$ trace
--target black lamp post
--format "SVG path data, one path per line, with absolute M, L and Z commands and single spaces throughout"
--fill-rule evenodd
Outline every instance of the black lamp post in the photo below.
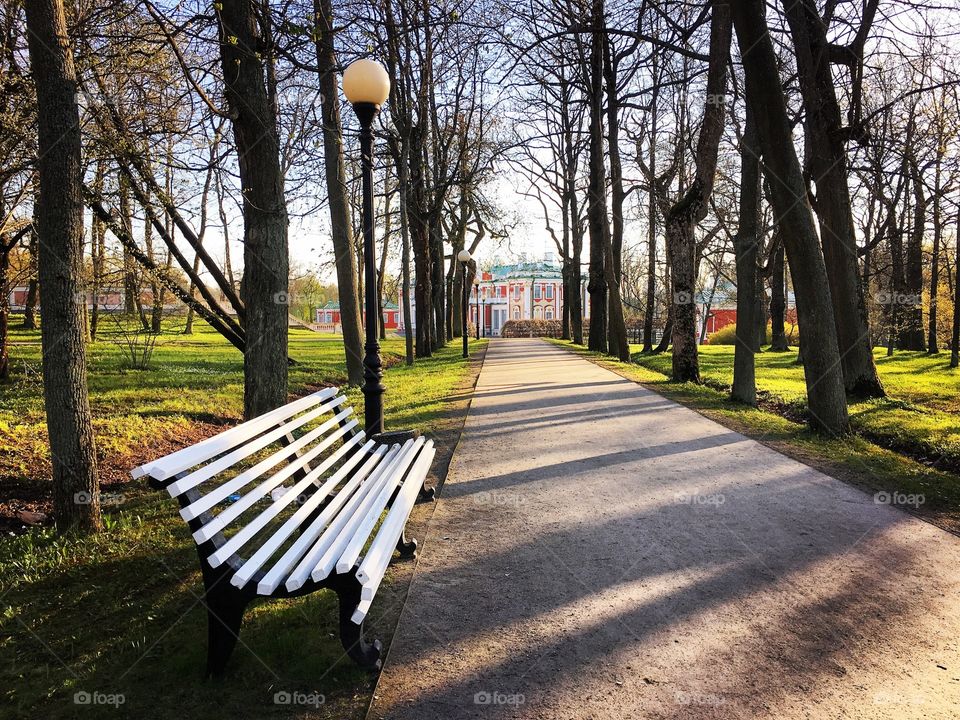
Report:
M 364 277 L 365 303 L 365 355 L 363 361 L 364 371 L 365 429 L 368 436 L 384 432 L 382 366 L 378 334 L 378 313 L 374 227 L 373 184 L 373 122 L 389 94 L 390 82 L 386 70 L 377 62 L 362 58 L 347 67 L 343 75 L 343 92 L 353 107 L 361 125 L 360 141 L 362 166 Z
M 468 344 L 469 340 L 468 321 L 469 297 L 469 286 L 467 280 L 467 272 L 468 264 L 472 258 L 469 250 L 463 249 L 458 252 L 457 259 L 461 262 L 462 272 L 462 326 L 463 358 L 469 358 Z

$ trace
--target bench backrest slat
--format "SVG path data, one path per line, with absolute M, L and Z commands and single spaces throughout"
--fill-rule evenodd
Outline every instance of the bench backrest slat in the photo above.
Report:
M 224 562 L 254 536 L 271 520 L 275 517 L 288 505 L 292 502 L 325 471 L 329 468 L 351 449 L 356 446 L 362 441 L 363 437 L 358 434 L 346 441 L 340 448 L 289 490 L 280 498 L 272 503 L 255 518 L 246 524 L 222 546 L 208 558 L 210 565 L 216 567 Z M 333 488 L 328 486 L 329 480 L 320 490 L 327 493 Z
M 175 497 L 209 479 L 269 445 L 330 410 L 342 399 L 336 398 L 286 422 L 282 425 L 273 429 L 238 446 L 231 451 L 170 484 L 168 490 L 171 496 Z
M 264 498 L 275 488 L 279 486 L 298 469 L 292 464 L 282 469 L 231 504 L 210 520 L 193 535 L 199 544 L 224 529 L 227 525 L 260 500 Z M 364 433 L 359 433 L 350 438 L 349 444 L 345 443 L 315 468 L 311 472 L 308 476 L 311 480 L 326 470 L 335 462 L 364 440 Z M 351 421 L 326 438 L 304 457 L 309 459 L 314 452 L 318 454 L 349 432 L 357 423 L 356 419 Z
M 220 484 L 180 511 L 185 520 L 190 521 L 244 487 L 267 471 L 273 468 L 283 460 L 291 458 L 297 452 L 338 425 L 340 421 L 349 417 L 353 408 L 347 408 L 288 446 L 282 448 L 230 480 Z M 307 452 L 291 461 L 281 470 L 285 472 L 283 479 L 305 466 L 320 452 L 346 433 L 342 426 L 334 430 L 330 437 Z
M 222 433 L 159 459 L 145 464 L 131 471 L 132 477 L 137 478 L 148 475 L 158 480 L 164 480 L 221 454 L 292 416 L 337 395 L 338 388 L 330 387 L 321 390 L 243 423 Z

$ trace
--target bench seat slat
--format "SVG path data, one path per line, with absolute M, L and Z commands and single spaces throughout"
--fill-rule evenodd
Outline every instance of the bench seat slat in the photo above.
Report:
M 436 452 L 431 439 L 424 447 L 403 484 L 387 516 L 370 546 L 356 573 L 357 578 L 363 585 L 361 598 L 372 599 L 381 582 L 392 555 L 421 489 Z
M 389 467 L 385 469 L 376 486 L 370 488 L 362 503 L 355 507 L 350 515 L 344 519 L 344 523 L 338 527 L 337 533 L 312 570 L 311 577 L 314 581 L 319 581 L 328 576 L 334 569 L 338 560 L 351 540 L 356 529 L 369 509 L 377 499 L 385 486 L 396 481 L 396 469 L 402 465 L 412 449 L 414 441 L 410 438 L 403 445 L 393 459 Z
M 365 482 L 387 453 L 387 447 L 381 446 L 374 450 L 367 460 L 350 478 L 306 528 L 301 528 L 300 535 L 296 540 L 273 565 L 259 582 L 257 588 L 258 594 L 268 595 L 284 582 L 292 569 L 316 538 L 342 508 L 354 495 L 360 485 Z M 304 521 L 299 517 L 290 532 Z
M 299 469 L 299 465 L 295 462 L 283 468 L 223 510 L 192 535 L 198 544 L 206 541 L 225 528 L 228 524 L 261 499 L 265 497 Z M 308 462 L 332 445 L 341 437 L 345 435 L 357 425 L 356 419 L 351 421 L 330 435 L 299 459 Z M 362 432 L 350 439 L 354 441 L 350 446 L 345 444 L 323 461 L 314 471 L 323 472 L 365 437 Z
M 200 464 L 230 449 L 270 427 L 312 406 L 334 397 L 338 392 L 338 388 L 330 386 L 236 426 L 217 435 L 143 465 L 131 471 L 132 477 L 136 479 L 148 475 L 158 480 L 164 480 L 192 467 Z
M 263 542 L 253 555 L 249 557 L 235 573 L 231 579 L 231 584 L 241 588 L 249 581 L 260 567 L 276 553 L 283 543 L 310 514 L 336 487 L 376 446 L 372 440 L 366 443 L 359 452 L 353 454 L 308 498 L 300 506 L 272 535 Z
M 337 573 L 349 572 L 356 562 L 366 542 L 395 489 L 425 442 L 425 438 L 419 437 L 414 443 L 412 448 L 394 470 L 393 475 L 372 504 L 367 510 L 355 528 L 351 539 L 336 565 Z
M 181 516 L 188 521 L 192 520 L 213 507 L 260 476 L 265 472 L 311 443 L 352 414 L 352 408 L 347 408 L 291 444 L 281 448 L 267 458 L 239 474 L 234 478 L 217 486 L 197 500 L 181 510 Z M 345 432 L 339 432 L 325 444 L 322 443 L 309 451 L 309 457 L 305 454 L 291 461 L 283 470 L 290 469 L 290 474 L 310 463 L 308 462 Z
M 369 611 L 372 604 L 372 598 L 370 599 L 361 599 L 351 617 L 351 621 L 355 624 L 359 625 L 363 623 Z
M 316 522 L 305 532 L 316 540 L 307 553 L 300 558 L 296 566 L 286 579 L 285 586 L 290 592 L 300 588 L 310 576 L 319 559 L 336 539 L 353 514 L 356 508 L 373 489 L 379 486 L 384 475 L 392 467 L 400 449 L 400 445 L 393 445 L 387 451 L 384 457 L 371 475 L 352 495 L 326 528 L 321 527 Z
M 251 539 L 271 520 L 275 517 L 288 505 L 292 502 L 326 470 L 330 467 L 348 451 L 359 444 L 364 438 L 359 433 L 343 444 L 335 453 L 296 484 L 281 497 L 264 510 L 234 535 L 216 551 L 209 556 L 208 561 L 212 567 L 217 567 L 225 561 Z M 321 489 L 330 492 L 325 483 Z
M 341 398 L 337 398 L 332 401 L 319 406 L 239 446 L 230 452 L 177 480 L 169 485 L 168 490 L 171 496 L 175 497 L 207 480 L 232 466 L 328 411 L 341 402 Z

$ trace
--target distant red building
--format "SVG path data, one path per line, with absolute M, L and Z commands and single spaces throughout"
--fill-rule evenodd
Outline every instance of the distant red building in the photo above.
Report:
M 331 332 L 341 332 L 341 317 L 339 301 L 330 300 L 321 308 L 315 309 L 315 323 L 324 327 L 329 326 Z M 383 308 L 383 317 L 384 327 L 389 330 L 395 330 L 400 326 L 399 317 L 400 313 L 399 308 L 395 303 L 387 302 Z
M 724 281 L 716 284 L 711 290 L 702 291 L 696 294 L 698 326 L 702 328 L 704 323 L 707 337 L 737 322 L 736 295 L 736 287 L 730 282 Z M 796 324 L 796 309 L 793 291 L 787 293 L 786 301 L 785 322 L 792 324 Z

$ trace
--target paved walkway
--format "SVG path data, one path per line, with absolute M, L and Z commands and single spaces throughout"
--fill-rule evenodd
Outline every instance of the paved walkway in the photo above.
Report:
M 462 438 L 422 550 L 422 556 L 369 716 L 419 720 L 469 718 L 960 718 L 960 540 L 677 405 L 568 352 L 538 340 L 492 341 Z

